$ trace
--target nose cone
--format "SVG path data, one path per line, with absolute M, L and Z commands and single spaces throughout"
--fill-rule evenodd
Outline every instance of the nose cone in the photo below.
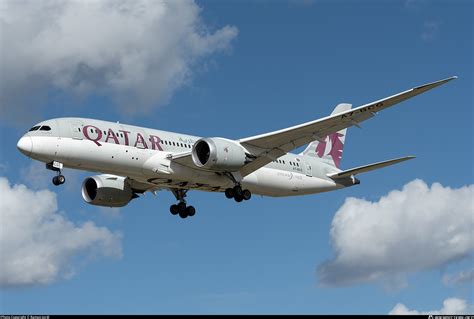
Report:
M 17 149 L 18 147 L 19 151 L 28 156 L 31 154 L 32 150 L 32 141 L 31 137 L 27 136 L 22 136 L 24 137 L 21 137 L 17 144 Z

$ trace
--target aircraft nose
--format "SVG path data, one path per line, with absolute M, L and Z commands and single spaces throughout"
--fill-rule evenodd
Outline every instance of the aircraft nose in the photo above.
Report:
M 27 136 L 22 136 L 24 137 L 21 137 L 17 144 L 17 149 L 18 147 L 19 151 L 28 156 L 31 154 L 32 150 L 32 141 L 31 137 Z

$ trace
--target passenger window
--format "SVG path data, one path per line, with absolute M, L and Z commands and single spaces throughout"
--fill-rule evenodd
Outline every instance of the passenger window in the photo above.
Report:
M 91 127 L 90 132 L 93 133 L 93 129 Z

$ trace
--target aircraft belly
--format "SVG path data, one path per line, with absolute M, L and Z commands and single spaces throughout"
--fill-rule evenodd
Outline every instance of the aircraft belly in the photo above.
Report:
M 159 152 L 148 159 L 143 165 L 142 172 L 148 182 L 165 187 L 182 188 L 196 189 L 208 191 L 222 191 L 229 187 L 233 187 L 230 179 L 220 174 L 215 173 L 192 168 L 169 160 L 165 156 L 169 153 L 163 152 Z

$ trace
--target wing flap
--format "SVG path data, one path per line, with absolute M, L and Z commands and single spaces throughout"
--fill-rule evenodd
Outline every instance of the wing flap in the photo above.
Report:
M 337 179 L 350 177 L 357 174 L 363 173 L 382 168 L 388 166 L 396 164 L 407 160 L 413 159 L 416 157 L 414 156 L 409 156 L 405 157 L 389 160 L 371 164 L 362 166 L 339 172 L 326 175 L 332 179 Z

